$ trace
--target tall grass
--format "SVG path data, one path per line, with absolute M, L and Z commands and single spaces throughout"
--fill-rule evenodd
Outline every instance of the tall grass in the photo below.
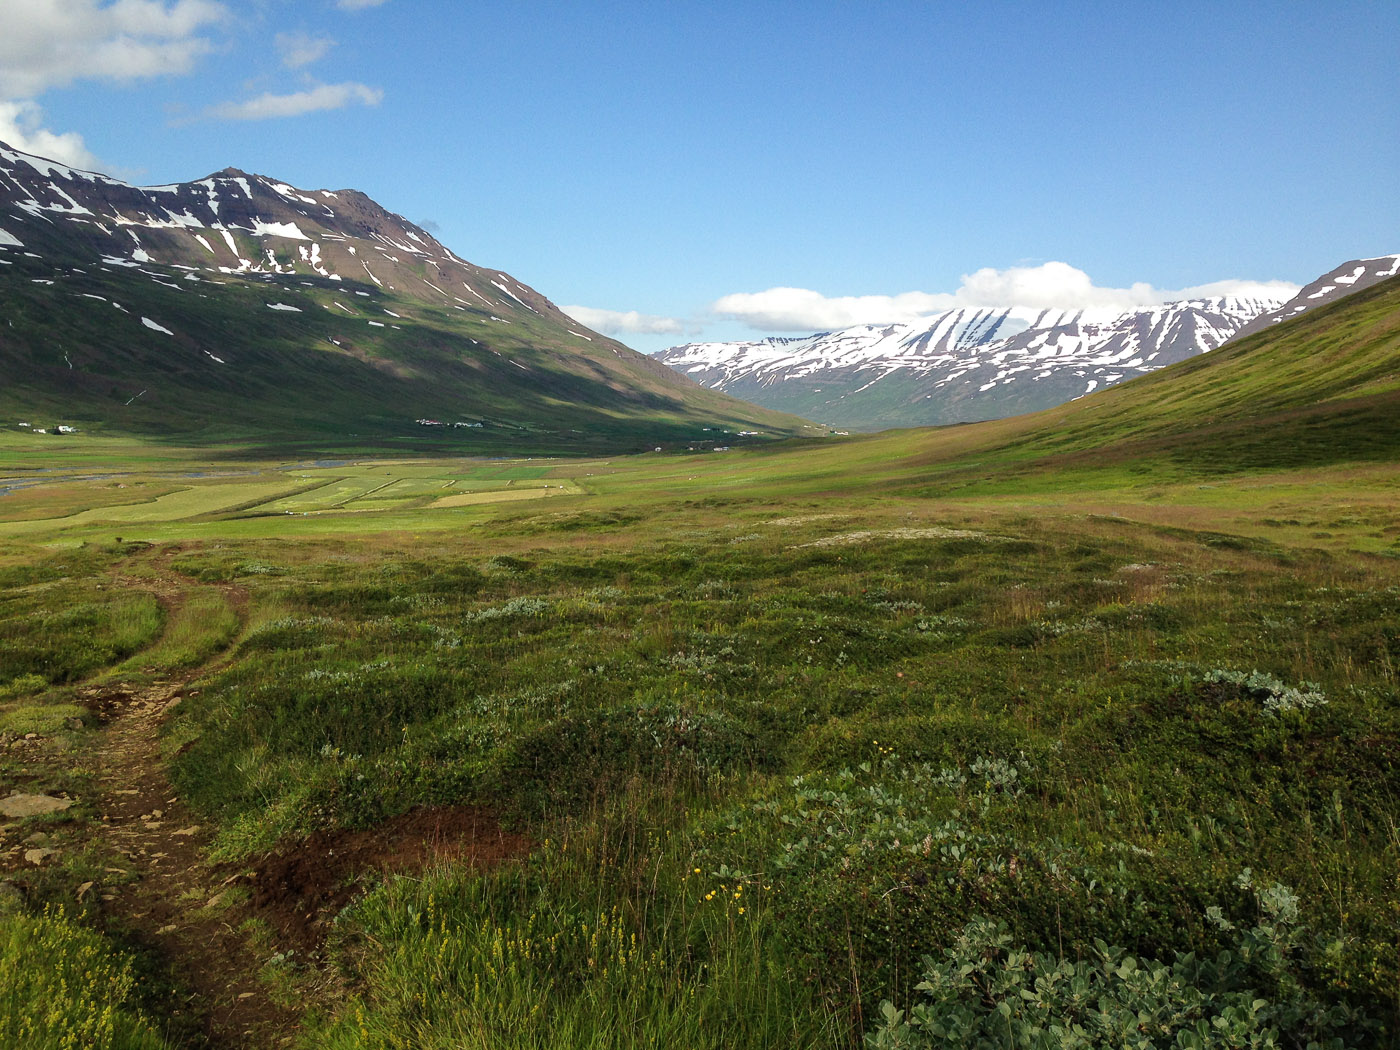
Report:
M 231 643 L 241 626 L 238 614 L 221 591 L 211 588 L 199 588 L 187 594 L 169 617 L 163 632 L 155 644 L 131 658 L 122 670 L 141 668 L 167 672 L 197 667 L 205 663 Z
M 155 596 L 141 591 L 116 593 L 79 582 L 64 582 L 41 588 L 18 588 L 0 595 L 0 687 L 21 678 L 30 684 L 30 692 L 36 679 L 44 685 L 70 683 L 118 662 L 150 644 L 164 628 L 164 614 Z
M 565 841 L 544 843 L 524 865 L 486 874 L 447 869 L 420 880 L 391 879 L 341 918 L 341 937 L 365 992 L 342 1010 L 338 1020 L 308 1036 L 306 1044 L 345 1050 L 388 1047 L 594 1050 L 667 1046 L 706 1048 L 801 1048 L 839 1045 L 838 1029 L 829 1010 L 797 974 L 759 891 L 746 896 L 736 883 L 721 895 L 711 873 L 681 870 L 677 851 L 664 835 L 642 832 L 639 850 L 619 852 L 605 830 L 615 816 L 582 823 Z
M 99 934 L 76 924 L 59 909 L 49 909 L 37 916 L 15 915 L 0 916 L 0 1045 L 18 1050 L 170 1050 L 171 1046 L 138 1004 L 138 987 L 131 965 Z
M 1298 890 L 1307 927 L 1308 980 L 1387 1014 L 1396 962 L 1384 930 L 1395 894 L 1384 873 L 1399 860 L 1383 823 L 1396 802 L 1394 676 L 1389 635 L 1400 623 L 1400 595 L 1383 576 L 1295 558 L 1281 576 L 1276 555 L 1175 537 L 1055 532 L 1024 522 L 983 535 L 865 538 L 813 547 L 720 537 L 590 558 L 586 553 L 488 560 L 392 561 L 347 568 L 326 584 L 282 583 L 279 615 L 248 636 L 232 669 L 185 707 L 187 748 L 174 767 L 185 795 L 223 818 L 223 854 L 234 857 L 324 824 L 366 825 L 416 804 L 489 802 L 552 843 L 514 875 L 439 874 L 424 885 L 390 882 L 345 920 L 342 950 L 365 990 L 326 1030 L 334 1045 L 475 1045 L 507 1025 L 520 1045 L 628 1045 L 651 1038 L 721 1046 L 754 1017 L 753 1045 L 847 1045 L 869 1028 L 883 998 L 908 1002 L 923 957 L 979 916 L 1004 922 L 1035 951 L 1088 952 L 1099 939 L 1154 958 L 1222 949 L 1208 909 L 1246 921 L 1234 882 L 1248 866 Z M 585 924 L 638 946 L 593 970 L 577 962 Z M 618 815 L 643 799 L 645 819 Z
M 423 550 L 404 539 L 297 549 L 186 548 L 179 569 L 211 581 L 249 572 L 252 625 L 222 668 L 182 704 L 169 749 L 178 792 L 219 828 L 219 855 L 233 860 L 297 842 L 314 828 L 369 827 L 414 806 L 466 803 L 489 808 L 539 843 L 530 856 L 492 873 L 461 868 L 383 881 L 338 921 L 329 956 L 348 973 L 353 996 L 312 1025 L 308 1046 L 853 1046 L 876 1024 L 883 999 L 907 1006 L 928 967 L 970 923 L 1004 923 L 1014 944 L 1054 960 L 1087 959 L 1099 940 L 1152 960 L 1224 950 L 1218 919 L 1250 929 L 1246 871 L 1298 894 L 1297 982 L 1328 1009 L 1368 1013 L 1382 1028 L 1354 1027 L 1380 1045 L 1396 1031 L 1395 891 L 1400 605 L 1395 565 L 1104 519 L 1047 522 L 1005 516 L 970 527 L 864 528 L 859 516 L 816 515 L 780 532 L 745 519 L 593 545 L 540 537 L 538 550 L 469 538 Z M 227 642 L 233 621 L 213 600 L 166 630 L 172 661 L 194 660 Z

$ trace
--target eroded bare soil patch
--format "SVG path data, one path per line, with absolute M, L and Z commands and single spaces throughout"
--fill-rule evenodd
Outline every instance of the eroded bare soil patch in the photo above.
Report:
M 247 880 L 253 891 L 252 904 L 259 914 L 271 920 L 284 938 L 304 949 L 314 949 L 322 939 L 327 925 L 361 888 L 359 876 L 372 872 L 382 875 L 411 874 L 446 864 L 488 867 L 522 856 L 531 848 L 527 838 L 504 829 L 493 812 L 475 807 L 416 808 L 367 830 L 317 832 L 290 850 L 266 857 Z

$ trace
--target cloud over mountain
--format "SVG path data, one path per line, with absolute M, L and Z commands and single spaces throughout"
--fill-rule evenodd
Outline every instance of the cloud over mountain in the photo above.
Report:
M 50 88 L 66 86 L 79 79 L 107 79 L 125 81 L 190 71 L 197 58 L 209 52 L 214 44 L 202 32 L 229 17 L 225 6 L 212 0 L 127 0 L 105 5 L 96 0 L 0 0 L 0 20 L 6 28 L 0 36 L 0 96 L 31 98 Z
M 681 334 L 685 327 L 680 320 L 668 317 L 643 314 L 637 311 L 616 311 L 577 305 L 560 306 L 562 312 L 596 331 L 609 335 L 632 334 Z
M 1286 282 L 1230 280 L 1179 290 L 1162 290 L 1142 281 L 1125 288 L 1096 286 L 1087 273 L 1064 262 L 1052 261 L 1034 267 L 984 268 L 963 276 L 959 287 L 952 293 L 907 292 L 898 294 L 829 297 L 813 290 L 783 286 L 756 293 L 736 293 L 719 298 L 710 308 L 717 316 L 737 320 L 756 330 L 782 332 L 833 330 L 857 325 L 910 322 L 958 307 L 1022 307 L 1044 309 L 1112 308 L 1122 310 L 1205 296 L 1293 293 L 1298 286 Z
M 722 297 L 713 304 L 712 311 L 719 316 L 744 322 L 751 328 L 764 331 L 805 331 L 843 328 L 858 324 L 910 321 L 955 305 L 956 299 L 951 295 L 910 292 L 891 296 L 879 295 L 828 297 L 812 290 L 792 287 L 778 287 L 755 293 L 736 293 Z
M 81 135 L 76 132 L 56 133 L 39 126 L 43 116 L 41 107 L 29 100 L 0 101 L 0 140 L 19 150 L 54 160 L 81 169 L 88 170 L 97 167 L 97 160 L 87 148 Z

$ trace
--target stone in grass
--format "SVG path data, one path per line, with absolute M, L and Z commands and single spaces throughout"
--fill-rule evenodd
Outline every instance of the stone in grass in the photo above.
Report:
M 39 795 L 15 793 L 8 797 L 0 800 L 0 813 L 9 818 L 20 818 L 62 811 L 68 809 L 73 805 L 72 801 L 44 795 Z
M 32 849 L 26 851 L 24 855 L 26 862 L 39 866 L 43 864 L 45 860 L 51 856 L 55 855 L 58 851 L 54 849 L 46 847 L 41 847 Z

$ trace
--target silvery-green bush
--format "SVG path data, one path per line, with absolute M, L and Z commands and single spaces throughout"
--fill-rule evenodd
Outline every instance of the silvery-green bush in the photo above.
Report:
M 1172 964 L 1134 957 L 1099 940 L 1089 958 L 1073 959 L 1016 948 L 1005 923 L 978 917 L 965 925 L 941 958 L 924 958 L 924 980 L 914 988 L 922 997 L 905 1011 L 887 1000 L 881 1004 L 881 1019 L 865 1041 L 870 1050 L 929 1050 L 954 1047 L 970 1050 L 1096 1050 L 1107 1047 L 1141 1050 L 1249 1050 L 1343 1050 L 1345 1043 L 1335 1033 L 1353 1017 L 1310 1000 L 1292 978 L 1289 953 L 1296 939 L 1297 898 L 1281 884 L 1257 889 L 1260 918 L 1255 927 L 1239 932 L 1212 908 L 1211 922 L 1237 935 L 1234 946 L 1212 959 L 1180 954 Z M 1255 991 L 1262 984 L 1272 987 L 1272 998 Z

